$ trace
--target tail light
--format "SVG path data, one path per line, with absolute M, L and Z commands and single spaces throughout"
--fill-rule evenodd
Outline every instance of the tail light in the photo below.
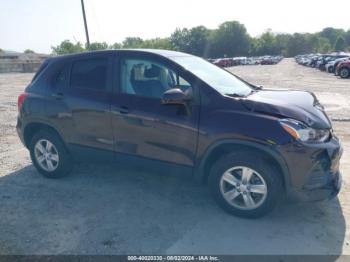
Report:
M 26 92 L 22 93 L 18 96 L 17 104 L 18 106 L 18 111 L 21 111 L 22 106 L 25 99 L 28 95 L 28 93 L 24 93 Z

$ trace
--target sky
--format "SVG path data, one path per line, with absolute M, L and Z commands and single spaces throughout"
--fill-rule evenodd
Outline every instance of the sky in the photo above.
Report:
M 172 1 L 161 0 L 84 0 L 91 42 L 104 41 L 110 44 L 121 41 L 127 36 L 137 36 L 144 38 L 167 37 L 177 28 L 191 27 L 203 25 L 211 29 L 217 28 L 222 22 L 236 20 L 245 25 L 250 35 L 256 36 L 269 29 L 275 32 L 293 33 L 298 32 L 317 32 L 328 26 L 350 30 L 350 0 L 327 1 L 323 0 L 294 0 L 290 1 L 280 0 L 179 0 Z M 66 39 L 86 43 L 80 0 L 0 0 L 0 48 L 5 50 L 22 51 L 29 49 L 42 53 L 51 53 L 51 47 Z

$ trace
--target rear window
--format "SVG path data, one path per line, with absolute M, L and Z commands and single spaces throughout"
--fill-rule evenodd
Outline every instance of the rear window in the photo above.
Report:
M 103 58 L 95 58 L 93 59 L 87 59 L 74 62 L 72 67 L 70 85 L 73 88 L 91 89 L 98 90 L 105 90 L 106 88 L 107 61 L 107 59 Z
M 42 63 L 37 71 L 34 76 L 31 82 L 33 83 L 37 78 L 40 74 L 47 66 L 49 64 L 48 59 L 46 60 Z

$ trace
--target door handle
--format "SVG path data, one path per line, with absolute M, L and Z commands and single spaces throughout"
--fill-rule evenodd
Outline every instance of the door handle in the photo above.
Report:
M 63 99 L 64 95 L 61 93 L 53 93 L 51 96 L 56 99 L 58 100 Z
M 129 112 L 129 111 L 128 107 L 124 106 L 122 106 L 119 108 L 119 112 L 122 114 L 128 114 Z

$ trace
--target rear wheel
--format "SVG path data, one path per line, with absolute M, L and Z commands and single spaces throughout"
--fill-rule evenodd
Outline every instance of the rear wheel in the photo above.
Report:
M 329 66 L 328 68 L 328 72 L 331 73 L 333 73 L 334 68 L 332 67 L 334 66 Z
M 341 78 L 348 78 L 350 75 L 350 70 L 347 68 L 342 68 L 339 70 L 339 74 Z
M 280 175 L 259 155 L 251 153 L 244 154 L 240 153 L 231 153 L 220 158 L 213 166 L 209 178 L 209 185 L 215 200 L 226 211 L 234 215 L 250 218 L 257 218 L 263 216 L 272 210 L 276 205 L 278 201 L 283 195 L 283 187 Z
M 46 177 L 51 178 L 57 178 L 65 176 L 72 170 L 73 165 L 73 161 L 70 155 L 66 149 L 62 141 L 55 133 L 48 130 L 41 130 L 35 134 L 31 140 L 29 147 L 31 158 L 33 163 L 39 172 Z

